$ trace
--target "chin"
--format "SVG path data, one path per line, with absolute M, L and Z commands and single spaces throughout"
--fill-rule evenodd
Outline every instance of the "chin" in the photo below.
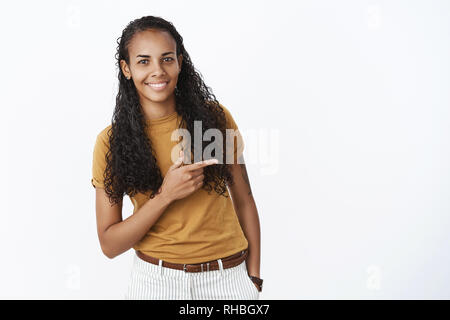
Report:
M 173 92 L 173 90 L 165 90 L 161 92 L 156 92 L 149 88 L 142 88 L 145 90 L 143 90 L 139 93 L 147 99 L 153 101 L 163 101 L 170 97 Z
M 161 95 L 155 94 L 151 94 L 153 95 L 145 95 L 146 98 L 151 101 L 158 102 L 162 102 L 166 100 L 170 97 L 170 94 L 159 94 Z

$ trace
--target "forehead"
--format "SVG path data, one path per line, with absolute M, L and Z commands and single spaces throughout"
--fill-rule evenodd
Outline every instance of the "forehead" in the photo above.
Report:
M 172 37 L 169 32 L 165 31 L 157 30 L 151 30 L 139 31 L 132 38 L 128 46 L 128 49 L 130 58 L 135 58 L 139 54 L 145 54 L 153 56 L 159 56 L 163 53 L 169 51 L 176 52 L 176 42 Z

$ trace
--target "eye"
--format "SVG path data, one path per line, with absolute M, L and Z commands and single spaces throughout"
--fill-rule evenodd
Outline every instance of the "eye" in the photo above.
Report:
M 148 61 L 148 59 L 142 59 L 144 60 L 141 60 L 137 63 L 140 64 L 146 64 Z M 144 62 L 146 63 L 143 63 Z
M 169 61 L 175 60 L 174 59 L 170 57 L 166 57 L 166 58 L 163 59 L 171 59 Z

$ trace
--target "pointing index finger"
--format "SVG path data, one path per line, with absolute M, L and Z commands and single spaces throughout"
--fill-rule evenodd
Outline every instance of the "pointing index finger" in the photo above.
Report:
M 194 163 L 190 165 L 186 165 L 183 167 L 190 171 L 195 170 L 200 168 L 205 167 L 209 165 L 216 164 L 218 163 L 218 160 L 216 159 L 208 159 L 210 160 L 206 160 Z

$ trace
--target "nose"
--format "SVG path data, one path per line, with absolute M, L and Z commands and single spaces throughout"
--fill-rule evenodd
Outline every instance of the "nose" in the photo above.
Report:
M 151 71 L 152 76 L 158 77 L 158 76 L 166 74 L 163 68 L 159 62 L 158 60 L 157 62 L 153 63 L 153 67 Z

